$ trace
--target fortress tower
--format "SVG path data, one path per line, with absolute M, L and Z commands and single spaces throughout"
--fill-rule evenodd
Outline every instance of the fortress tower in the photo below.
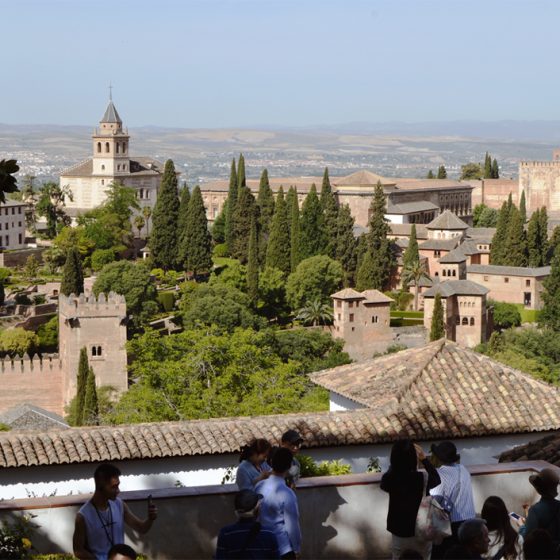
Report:
M 118 394 L 126 391 L 128 386 L 127 373 L 126 336 L 126 304 L 123 296 L 112 293 L 107 297 L 102 294 L 97 298 L 83 295 L 66 297 L 61 295 L 59 299 L 59 353 L 62 366 L 62 398 L 66 406 L 76 394 L 76 381 L 80 351 L 83 346 L 87 348 L 89 362 L 95 373 L 97 386 L 110 386 L 115 388 Z
M 526 206 L 528 215 L 546 205 L 548 213 L 552 218 L 560 218 L 560 150 L 553 150 L 552 161 L 522 161 L 519 165 L 519 182 L 518 201 L 522 192 L 525 191 L 526 201 Z

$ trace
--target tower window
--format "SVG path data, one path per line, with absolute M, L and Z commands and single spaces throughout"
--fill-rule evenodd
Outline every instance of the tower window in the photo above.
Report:
M 102 165 L 101 168 L 103 170 L 105 170 L 105 165 Z
M 475 324 L 475 320 L 472 316 L 470 319 L 470 326 L 474 326 Z
M 110 153 L 110 146 L 109 142 L 106 142 L 105 145 L 105 149 L 106 153 Z
M 462 325 L 468 325 L 468 319 L 467 317 L 463 317 L 462 320 Z
M 354 320 L 354 315 L 353 313 L 349 315 L 349 322 L 353 322 Z
M 116 142 L 116 153 L 119 154 L 120 152 L 120 146 L 119 142 Z
M 101 153 L 102 149 L 101 142 L 98 142 L 97 145 L 97 153 Z
M 122 153 L 125 154 L 126 152 L 126 142 L 123 142 L 122 147 Z

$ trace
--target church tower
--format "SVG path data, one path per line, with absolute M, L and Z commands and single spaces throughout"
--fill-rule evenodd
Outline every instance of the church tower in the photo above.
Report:
M 128 131 L 123 130 L 122 121 L 118 113 L 110 95 L 109 102 L 105 112 L 99 124 L 99 128 L 94 130 L 93 138 L 93 175 L 106 176 L 117 179 L 120 174 L 126 175 L 130 173 L 129 144 L 129 138 Z

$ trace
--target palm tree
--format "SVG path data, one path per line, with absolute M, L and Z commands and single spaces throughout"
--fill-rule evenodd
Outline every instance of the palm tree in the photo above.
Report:
M 152 214 L 152 209 L 150 206 L 146 206 L 142 208 L 142 213 L 145 220 L 146 230 L 146 237 L 149 237 L 149 228 L 150 218 Z
M 414 261 L 402 271 L 402 280 L 405 285 L 408 285 L 414 282 L 415 288 L 414 307 L 417 312 L 418 310 L 419 282 L 424 278 L 431 279 L 426 269 L 425 261 L 421 260 Z
M 302 321 L 307 324 L 311 323 L 315 327 L 322 323 L 323 324 L 333 319 L 333 311 L 331 305 L 324 303 L 318 298 L 306 302 L 306 305 L 300 309 L 295 319 L 303 320 Z
M 142 215 L 139 214 L 134 217 L 134 225 L 138 231 L 138 237 L 141 238 L 141 232 L 145 225 L 146 225 L 146 221 Z

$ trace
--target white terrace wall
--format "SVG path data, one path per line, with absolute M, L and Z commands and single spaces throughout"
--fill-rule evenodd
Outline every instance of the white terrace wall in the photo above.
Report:
M 390 558 L 390 536 L 386 529 L 388 497 L 379 487 L 381 474 L 365 474 L 309 479 L 300 482 L 297 489 L 303 538 L 302 558 Z M 145 517 L 148 495 L 152 494 L 160 515 L 149 533 L 141 538 L 127 530 L 127 541 L 139 552 L 157 560 L 210 558 L 214 555 L 218 530 L 234 520 L 233 505 L 234 485 L 191 488 L 148 489 L 136 492 L 124 492 L 120 495 L 137 515 Z M 80 506 L 90 496 L 70 496 L 0 502 L 0 519 L 11 519 L 22 513 L 34 514 L 33 522 L 39 527 L 30 539 L 41 554 L 60 551 L 70 552 L 75 515 Z M 505 501 L 509 511 L 522 512 L 522 504 L 536 502 L 537 495 L 528 481 L 529 474 L 551 465 L 543 462 L 534 462 L 471 467 L 476 510 L 480 511 L 485 498 L 491 495 L 501 496 Z
M 0 360 L 0 414 L 20 404 L 28 402 L 60 415 L 64 414 L 62 394 L 63 375 L 62 364 L 57 355 L 46 355 L 41 359 L 37 356 L 32 359 L 28 356 L 21 358 Z

